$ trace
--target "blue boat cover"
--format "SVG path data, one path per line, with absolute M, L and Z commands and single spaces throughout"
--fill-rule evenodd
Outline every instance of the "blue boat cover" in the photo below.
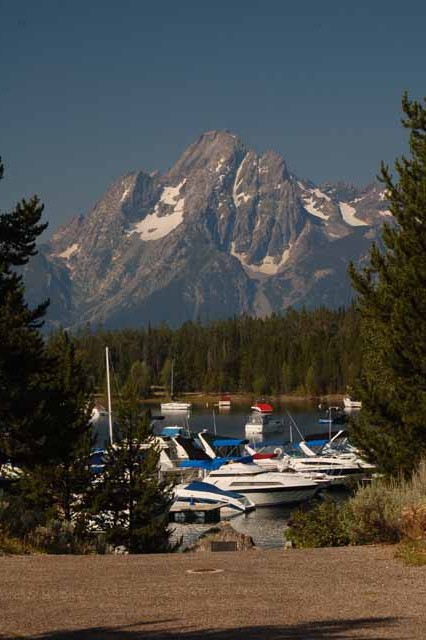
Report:
M 238 493 L 230 491 L 225 491 L 214 485 L 200 481 L 193 481 L 185 487 L 185 489 L 195 491 L 206 491 L 220 495 L 225 495 L 230 496 L 241 499 L 242 495 Z
M 226 439 L 218 439 L 213 441 L 213 445 L 217 447 L 228 446 L 236 446 L 246 444 L 250 441 L 243 439 L 236 439 L 228 438 Z
M 163 436 L 168 436 L 172 437 L 177 436 L 182 434 L 182 431 L 187 431 L 186 429 L 180 426 L 166 426 L 161 430 L 160 435 Z
M 310 447 L 313 446 L 318 447 L 322 447 L 330 441 L 327 439 L 322 439 L 320 440 L 310 440 L 305 443 Z
M 235 457 L 217 457 L 211 460 L 182 460 L 179 464 L 180 467 L 187 468 L 199 468 L 207 470 L 215 470 L 217 469 L 226 463 L 232 461 L 234 462 L 249 463 L 253 460 L 252 456 L 237 456 Z

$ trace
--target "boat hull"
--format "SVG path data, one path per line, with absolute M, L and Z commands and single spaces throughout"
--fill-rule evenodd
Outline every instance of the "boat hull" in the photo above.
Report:
M 256 416 L 254 418 L 245 424 L 245 432 L 247 436 L 254 435 L 274 433 L 282 431 L 283 427 L 283 421 L 280 419 L 272 419 L 268 415 L 266 419 L 265 418 L 261 419 Z
M 192 504 L 215 504 L 220 506 L 224 514 L 230 514 L 245 513 L 250 511 L 255 508 L 255 504 L 247 498 L 244 494 L 221 490 L 218 486 L 211 483 L 204 483 L 197 482 L 187 485 L 180 485 L 176 487 L 174 491 L 177 501 Z
M 252 501 L 258 507 L 278 506 L 283 505 L 300 503 L 308 500 L 313 497 L 318 490 L 318 486 L 310 489 L 280 489 L 267 491 L 252 489 L 240 489 L 240 492 Z
M 235 482 L 231 485 L 221 484 L 215 482 L 214 485 L 226 490 L 237 491 L 251 501 L 258 507 L 277 506 L 289 504 L 294 504 L 306 501 L 313 497 L 319 490 L 318 486 L 314 484 L 304 487 L 287 487 L 283 486 L 279 487 L 255 487 L 246 485 L 242 482 L 235 486 Z
M 191 408 L 191 403 L 169 402 L 171 403 L 164 403 L 160 404 L 161 412 L 181 412 L 179 411 L 188 412 Z
M 343 400 L 344 408 L 347 409 L 361 409 L 362 407 L 362 402 L 360 401 L 356 401 L 352 400 L 348 397 L 344 397 Z

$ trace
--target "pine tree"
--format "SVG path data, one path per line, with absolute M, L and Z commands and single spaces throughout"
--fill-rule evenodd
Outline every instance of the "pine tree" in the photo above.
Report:
M 124 390 L 125 394 L 127 389 L 134 389 L 140 397 L 146 398 L 149 394 L 151 386 L 151 373 L 146 362 L 141 362 L 140 360 L 136 360 L 131 366 L 130 371 Z
M 384 184 L 396 225 L 385 225 L 383 231 L 384 252 L 374 244 L 370 253 L 370 264 L 359 273 L 351 264 L 350 273 L 353 285 L 359 294 L 359 307 L 362 315 L 363 359 L 363 374 L 359 390 L 363 405 L 361 415 L 353 424 L 353 435 L 356 441 L 367 453 L 369 458 L 389 474 L 400 472 L 408 475 L 426 452 L 426 338 L 425 334 L 426 300 L 426 106 L 405 96 L 402 105 L 405 116 L 403 124 L 410 132 L 410 157 L 396 160 L 397 181 L 393 179 L 388 167 L 383 164 L 380 178 Z
M 24 300 L 23 276 L 16 271 L 25 265 L 31 257 L 36 254 L 35 241 L 48 225 L 40 223 L 43 207 L 37 196 L 28 201 L 23 200 L 17 204 L 14 210 L 8 213 L 0 213 L 0 463 L 6 459 L 11 459 L 18 464 L 35 458 L 43 445 L 43 399 L 40 384 L 40 374 L 45 368 L 43 349 L 43 340 L 39 331 L 49 302 L 44 302 L 34 309 L 30 309 Z M 0 161 L 0 178 L 3 178 L 3 166 Z
M 44 384 L 49 395 L 45 407 L 45 429 L 46 435 L 44 447 L 45 462 L 42 482 L 52 498 L 52 504 L 56 505 L 62 518 L 69 521 L 88 489 L 91 481 L 90 471 L 91 433 L 91 414 L 92 406 L 91 399 L 92 387 L 81 357 L 76 350 L 74 342 L 65 331 L 60 330 L 50 338 L 45 352 L 50 365 L 44 377 Z
M 168 522 L 168 509 L 171 499 L 169 483 L 159 479 L 158 473 L 159 453 L 155 445 L 151 431 L 149 414 L 142 415 L 136 391 L 128 390 L 119 412 L 118 427 L 121 438 L 120 442 L 108 447 L 102 480 L 94 484 L 91 508 L 92 517 L 97 526 L 106 533 L 107 542 L 115 547 L 124 546 L 129 553 L 147 553 L 164 552 L 170 550 Z

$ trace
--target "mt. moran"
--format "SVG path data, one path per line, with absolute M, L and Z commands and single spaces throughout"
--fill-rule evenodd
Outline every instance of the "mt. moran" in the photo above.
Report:
M 346 267 L 351 259 L 359 265 L 365 261 L 371 241 L 379 239 L 382 222 L 391 216 L 383 189 L 376 183 L 362 190 L 343 184 L 317 186 L 292 174 L 281 156 L 271 151 L 259 156 L 253 150 L 246 148 L 238 137 L 226 131 L 212 131 L 199 136 L 166 175 L 136 171 L 118 179 L 86 217 L 76 217 L 59 229 L 25 269 L 28 301 L 33 304 L 49 297 L 48 323 L 74 327 L 88 322 L 101 323 L 108 327 L 137 326 L 165 321 L 173 327 L 187 320 L 211 320 L 244 313 L 260 316 L 282 311 L 289 306 L 339 306 L 348 304 L 352 297 Z

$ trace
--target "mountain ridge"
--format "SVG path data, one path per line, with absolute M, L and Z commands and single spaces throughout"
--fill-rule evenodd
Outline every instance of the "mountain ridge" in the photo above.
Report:
M 289 306 L 317 306 L 323 303 L 333 307 L 349 304 L 352 295 L 346 271 L 349 258 L 360 264 L 365 261 L 371 241 L 379 239 L 383 221 L 392 219 L 383 189 L 375 182 L 362 189 L 342 183 L 318 185 L 294 175 L 281 155 L 272 150 L 259 154 L 247 147 L 237 135 L 228 131 L 210 131 L 201 134 L 165 174 L 141 170 L 125 173 L 113 183 L 85 216 L 76 216 L 58 229 L 41 249 L 39 257 L 25 268 L 25 275 L 30 302 L 49 296 L 53 300 L 48 316 L 49 325 L 75 327 L 88 322 L 118 327 L 166 321 L 173 326 L 190 319 L 211 320 L 244 313 L 259 315 L 282 311 Z

